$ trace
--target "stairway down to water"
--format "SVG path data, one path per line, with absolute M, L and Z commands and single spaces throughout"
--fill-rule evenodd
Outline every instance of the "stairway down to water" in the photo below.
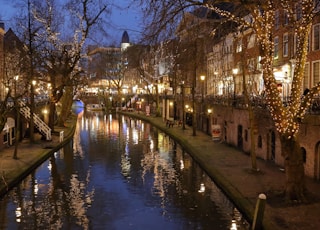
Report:
M 51 140 L 51 128 L 38 116 L 34 113 L 33 114 L 33 118 L 35 126 L 44 136 L 45 134 L 46 140 Z M 20 109 L 19 107 L 20 112 L 23 116 L 29 120 L 30 120 L 31 114 L 30 109 L 24 102 L 20 100 L 19 103 Z

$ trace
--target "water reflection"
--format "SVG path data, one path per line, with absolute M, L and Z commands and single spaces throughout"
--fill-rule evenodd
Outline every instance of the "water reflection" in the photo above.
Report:
M 219 189 L 183 149 L 166 135 L 148 124 L 122 116 L 108 115 L 98 112 L 80 114 L 73 141 L 55 154 L 17 187 L 0 201 L 0 229 L 135 229 L 249 229 L 247 225 L 238 211 Z
M 79 175 L 71 173 L 70 177 L 66 177 L 60 173 L 58 168 L 66 167 L 61 165 L 69 161 L 62 162 L 63 158 L 60 158 L 59 151 L 44 165 L 38 169 L 36 173 L 30 175 L 17 187 L 7 196 L 1 202 L 1 210 L 4 210 L 3 204 L 7 204 L 7 218 L 4 217 L 5 222 L 1 222 L 0 229 L 18 229 L 19 227 L 23 229 L 61 229 L 66 219 L 71 218 L 73 219 L 71 226 L 80 226 L 84 229 L 89 229 L 89 219 L 87 216 L 87 211 L 91 204 L 94 196 L 94 188 L 90 192 L 87 188 L 90 177 L 90 171 L 87 171 L 86 180 L 79 180 Z M 15 214 L 15 222 L 10 220 L 13 209 Z M 59 160 L 59 166 L 56 164 Z

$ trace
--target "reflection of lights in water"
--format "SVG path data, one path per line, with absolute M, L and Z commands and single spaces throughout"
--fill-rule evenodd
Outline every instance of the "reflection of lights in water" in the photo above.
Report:
M 162 207 L 165 211 L 166 201 L 166 194 L 169 190 L 167 188 L 169 184 L 173 184 L 176 183 L 176 172 L 173 166 L 173 163 L 168 153 L 169 149 L 168 147 L 164 148 L 161 144 L 161 141 L 170 137 L 163 135 L 160 133 L 158 137 L 158 143 L 154 143 L 151 139 L 150 142 L 150 149 L 146 148 L 144 153 L 144 157 L 141 161 L 141 165 L 143 169 L 142 174 L 142 179 L 145 180 L 145 176 L 149 170 L 151 172 L 154 174 L 154 178 L 153 186 L 152 190 L 154 194 L 162 198 L 163 198 Z M 159 147 L 159 152 L 153 149 Z
M 35 183 L 34 188 L 33 190 L 35 195 L 39 194 L 38 193 L 38 191 L 39 189 L 37 180 L 35 180 L 34 183 Z
M 84 119 L 83 122 L 84 122 L 84 126 L 83 126 L 87 132 L 89 129 L 89 124 L 88 119 Z
M 17 207 L 15 212 L 16 216 L 16 222 L 20 223 L 21 221 L 20 217 L 22 216 L 21 207 Z
M 199 188 L 198 192 L 201 193 L 205 192 L 205 187 L 204 183 L 201 183 L 200 186 L 200 190 Z
M 78 179 L 78 175 L 76 174 L 72 174 L 70 180 L 70 191 L 66 195 L 70 203 L 70 212 L 75 218 L 78 225 L 82 226 L 82 229 L 89 229 L 89 222 L 90 222 L 87 215 L 87 211 L 88 207 L 90 207 L 93 201 L 94 193 L 94 189 L 90 192 L 86 191 L 86 183 L 83 182 Z M 88 183 L 90 180 L 90 171 L 88 171 L 87 176 L 86 182 Z
M 98 115 L 96 113 L 95 123 L 95 125 L 98 129 L 99 127 L 100 119 Z
M 134 144 L 138 144 L 139 142 L 139 135 L 137 130 L 133 130 L 133 138 L 132 139 Z
M 51 161 L 50 163 L 49 161 L 48 166 L 49 171 L 51 171 L 52 167 Z
M 181 170 L 184 169 L 184 164 L 183 160 L 180 160 L 180 168 Z
M 129 178 L 130 178 L 131 163 L 127 153 L 123 154 L 125 155 L 121 155 L 121 172 L 124 177 Z
M 230 230 L 237 230 L 237 225 L 235 220 L 232 220 L 231 226 Z

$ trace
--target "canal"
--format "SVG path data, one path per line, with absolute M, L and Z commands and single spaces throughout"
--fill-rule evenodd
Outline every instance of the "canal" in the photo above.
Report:
M 173 140 L 164 133 L 147 123 L 120 115 L 107 115 L 100 112 L 81 112 L 79 116 L 76 130 L 73 140 L 62 149 L 57 152 L 10 192 L 0 200 L 0 229 L 79 229 L 140 230 L 149 229 L 155 230 L 222 229 L 250 229 L 240 213 L 190 156 Z

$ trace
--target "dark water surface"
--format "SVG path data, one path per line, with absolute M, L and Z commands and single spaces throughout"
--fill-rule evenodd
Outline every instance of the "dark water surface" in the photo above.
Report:
M 87 112 L 79 115 L 77 127 L 73 141 L 40 166 L 33 174 L 29 176 L 0 201 L 0 229 L 66 229 L 155 230 L 222 229 L 250 229 L 234 206 L 184 150 L 176 143 L 166 135 L 150 125 L 139 120 L 133 120 L 123 116 L 107 115 L 100 112 L 91 113 Z

